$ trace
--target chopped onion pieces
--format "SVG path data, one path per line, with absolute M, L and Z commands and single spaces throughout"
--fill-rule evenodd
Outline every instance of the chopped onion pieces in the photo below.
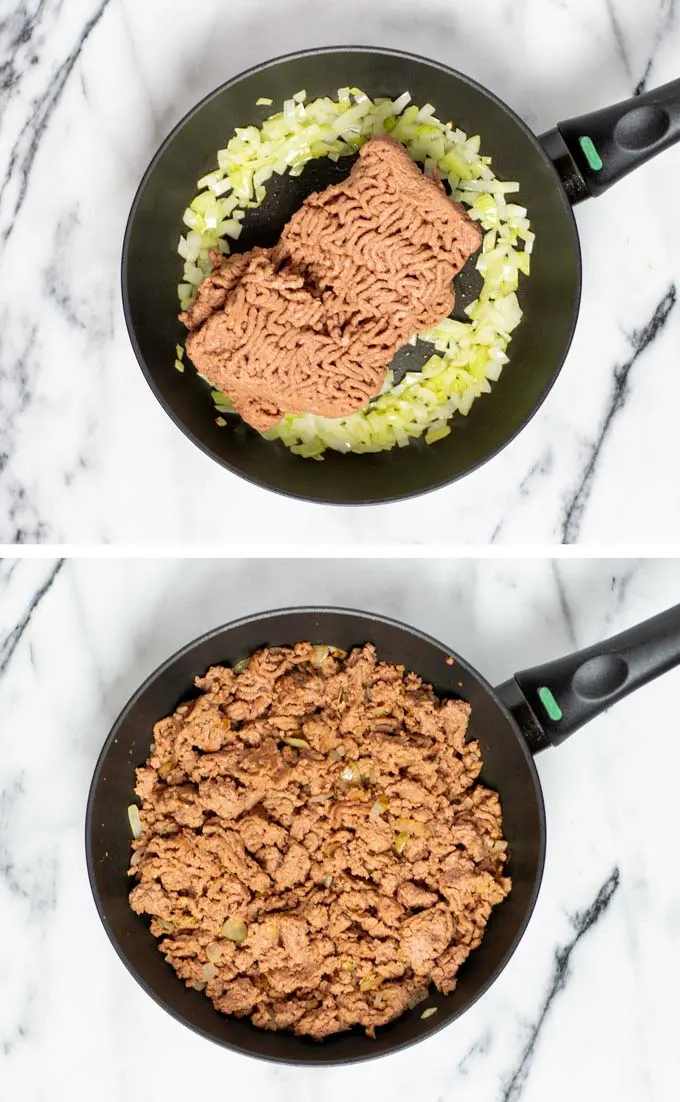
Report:
M 331 653 L 332 647 L 325 645 L 315 645 L 312 649 L 312 657 L 309 659 L 312 666 L 319 667 Z
M 223 924 L 221 932 L 224 938 L 239 944 L 245 940 L 247 936 L 247 927 L 244 922 L 235 920 L 228 919 Z
M 349 784 L 362 784 L 362 778 L 360 770 L 358 766 L 355 762 L 349 762 L 342 770 L 339 778 Z
M 141 823 L 138 806 L 133 804 L 128 807 L 128 817 L 130 826 L 134 839 L 140 838 L 143 832 L 143 828 Z
M 426 824 L 417 820 L 405 819 L 396 819 L 394 826 L 395 830 L 406 835 L 412 835 L 417 837 L 421 837 L 429 834 L 429 830 Z
M 382 796 L 372 805 L 369 815 L 372 818 L 377 818 L 384 814 L 384 812 L 388 810 L 389 806 L 389 801 L 386 797 Z
M 378 972 L 370 972 L 359 982 L 359 989 L 362 991 L 368 991 L 377 988 L 382 982 L 383 977 Z
M 402 854 L 405 848 L 407 843 L 410 839 L 410 835 L 404 832 L 397 835 L 395 842 L 395 850 L 398 855 Z

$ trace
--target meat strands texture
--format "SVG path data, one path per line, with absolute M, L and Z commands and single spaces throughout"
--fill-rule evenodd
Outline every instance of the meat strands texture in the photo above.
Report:
M 364 407 L 384 386 L 387 368 L 396 351 L 417 332 L 437 324 L 451 313 L 455 299 L 451 281 L 481 243 L 481 231 L 460 205 L 450 200 L 440 183 L 423 175 L 399 143 L 388 137 L 374 137 L 365 144 L 347 180 L 309 196 L 287 224 L 277 246 L 224 258 L 217 250 L 210 255 L 216 267 L 200 287 L 195 303 L 181 317 L 191 331 L 185 346 L 199 373 L 230 397 L 242 417 L 261 432 L 273 427 L 286 412 L 311 413 L 338 419 Z
M 142 831 L 133 844 L 131 907 L 149 917 L 160 950 L 186 984 L 203 989 L 219 1011 L 249 1017 L 259 1028 L 286 1029 L 318 1038 L 359 1025 L 369 1033 L 426 999 L 431 982 L 444 994 L 454 989 L 459 966 L 481 941 L 491 910 L 511 889 L 503 870 L 507 856 L 498 795 L 476 782 L 482 765 L 477 742 L 465 740 L 470 706 L 459 700 L 439 700 L 418 675 L 378 661 L 372 644 L 346 653 L 302 642 L 291 648 L 270 648 L 257 652 L 242 671 L 215 666 L 195 682 L 201 694 L 155 726 L 151 757 L 136 773 Z

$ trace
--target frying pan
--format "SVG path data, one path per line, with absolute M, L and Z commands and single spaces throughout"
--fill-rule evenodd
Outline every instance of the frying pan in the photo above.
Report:
M 409 497 L 445 485 L 474 470 L 508 444 L 537 411 L 556 379 L 570 345 L 578 312 L 581 283 L 581 259 L 572 205 L 604 191 L 624 175 L 680 138 L 680 80 L 625 102 L 561 124 L 538 140 L 508 106 L 470 78 L 432 61 L 399 52 L 348 47 L 306 51 L 266 63 L 232 79 L 202 101 L 173 130 L 152 161 L 135 196 L 125 235 L 122 262 L 122 295 L 128 331 L 141 368 L 164 409 L 189 438 L 217 462 L 260 486 L 306 500 L 345 505 L 384 502 Z M 177 318 L 177 285 L 182 271 L 176 249 L 184 209 L 195 193 L 197 180 L 214 167 L 216 153 L 239 125 L 260 124 L 273 108 L 256 107 L 258 97 L 269 97 L 277 105 L 303 87 L 311 100 L 346 86 L 359 86 L 370 96 L 396 96 L 408 89 L 415 104 L 433 103 L 439 116 L 453 121 L 469 134 L 481 134 L 483 152 L 492 156 L 494 169 L 501 178 L 520 181 L 519 202 L 527 207 L 536 235 L 531 277 L 521 283 L 520 300 L 525 316 L 510 345 L 511 362 L 489 394 L 476 401 L 467 417 L 455 415 L 450 435 L 432 447 L 419 440 L 406 447 L 372 455 L 344 455 L 328 451 L 322 463 L 296 457 L 278 442 L 268 442 L 234 416 L 223 429 L 217 426 L 208 386 L 190 369 L 181 374 L 173 369 L 176 343 L 187 335 Z M 249 213 L 237 248 L 274 245 L 286 221 L 311 191 L 321 189 L 349 174 L 351 157 L 337 163 L 324 158 L 311 162 L 299 178 L 274 177 L 262 208 Z M 432 351 L 423 343 L 417 350 L 408 346 L 392 361 L 396 373 L 421 367 Z M 478 287 L 473 260 L 455 283 L 459 309 L 475 297 Z
M 510 959 L 532 914 L 542 876 L 546 836 L 543 799 L 533 754 L 560 742 L 607 707 L 680 662 L 680 604 L 603 643 L 516 675 L 496 690 L 462 658 L 431 637 L 395 621 L 356 611 L 306 608 L 283 610 L 257 615 L 214 630 L 185 647 L 153 673 L 124 708 L 108 736 L 95 769 L 87 806 L 86 848 L 89 879 L 100 918 L 115 949 L 136 980 L 169 1013 L 199 1034 L 235 1051 L 270 1060 L 295 1064 L 338 1064 L 365 1060 L 402 1049 L 456 1019 L 490 986 Z M 417 672 L 442 696 L 465 698 L 472 706 L 470 737 L 479 739 L 483 759 L 482 782 L 499 792 L 510 855 L 508 870 L 514 884 L 507 900 L 494 909 L 482 943 L 461 968 L 457 987 L 449 996 L 436 995 L 437 1015 L 424 1021 L 416 1009 L 379 1030 L 374 1041 L 357 1030 L 316 1042 L 286 1033 L 258 1030 L 249 1021 L 220 1015 L 204 995 L 186 988 L 158 951 L 146 921 L 132 912 L 128 904 L 130 840 L 126 810 L 132 799 L 136 768 L 146 760 L 154 723 L 197 694 L 192 680 L 213 664 L 233 664 L 263 645 L 291 645 L 304 639 L 347 649 L 372 640 L 379 658 Z

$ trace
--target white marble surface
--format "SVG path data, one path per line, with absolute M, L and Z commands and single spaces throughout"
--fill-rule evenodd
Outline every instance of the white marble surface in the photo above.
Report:
M 190 5 L 158 0 L 0 0 L 0 542 L 217 542 L 236 548 L 246 540 L 269 544 L 282 527 L 301 543 L 402 541 L 477 542 L 677 540 L 680 536 L 680 497 L 669 489 L 668 473 L 680 466 L 679 402 L 680 320 L 675 288 L 680 276 L 680 208 L 675 200 L 680 149 L 671 150 L 577 213 L 584 254 L 584 305 L 572 352 L 557 385 L 539 415 L 501 457 L 458 485 L 409 503 L 362 510 L 339 510 L 286 501 L 249 486 L 202 455 L 169 421 L 141 377 L 124 329 L 118 288 L 120 244 L 127 214 L 140 177 L 163 136 L 200 97 L 250 64 L 300 47 L 353 42 L 404 48 L 453 64 L 494 89 L 539 133 L 563 119 L 629 95 L 641 81 L 652 87 L 678 75 L 680 24 L 676 0 L 477 0 L 472 5 L 443 0 L 204 0 Z M 641 355 L 633 355 L 655 315 L 666 320 Z
M 529 665 L 596 641 L 679 600 L 679 562 L 356 562 L 207 562 L 142 562 L 0 562 L 0 1099 L 38 1102 L 66 1097 L 72 1102 L 185 1101 L 189 1099 L 355 1102 L 574 1102 L 674 1102 L 680 1073 L 677 1025 L 680 1015 L 680 888 L 678 879 L 677 780 L 680 764 L 677 716 L 680 669 L 644 688 L 538 761 L 548 811 L 547 875 L 525 939 L 496 985 L 457 1023 L 409 1051 L 362 1066 L 325 1070 L 275 1067 L 234 1055 L 196 1037 L 157 1007 L 131 979 L 103 933 L 90 896 L 84 862 L 83 819 L 91 771 L 111 722 L 139 683 L 173 650 L 204 630 L 248 612 L 294 603 L 337 603 L 379 611 L 431 632 L 466 656 L 496 684 Z

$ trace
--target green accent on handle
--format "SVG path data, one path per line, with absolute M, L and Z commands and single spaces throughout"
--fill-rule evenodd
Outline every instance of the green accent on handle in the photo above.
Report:
M 591 138 L 587 136 L 580 136 L 579 143 L 588 163 L 589 167 L 595 171 L 600 171 L 603 167 L 603 162 Z
M 559 721 L 563 718 L 563 714 L 557 702 L 550 689 L 546 687 L 540 687 L 538 690 L 538 696 L 546 711 L 550 719 L 555 721 Z

